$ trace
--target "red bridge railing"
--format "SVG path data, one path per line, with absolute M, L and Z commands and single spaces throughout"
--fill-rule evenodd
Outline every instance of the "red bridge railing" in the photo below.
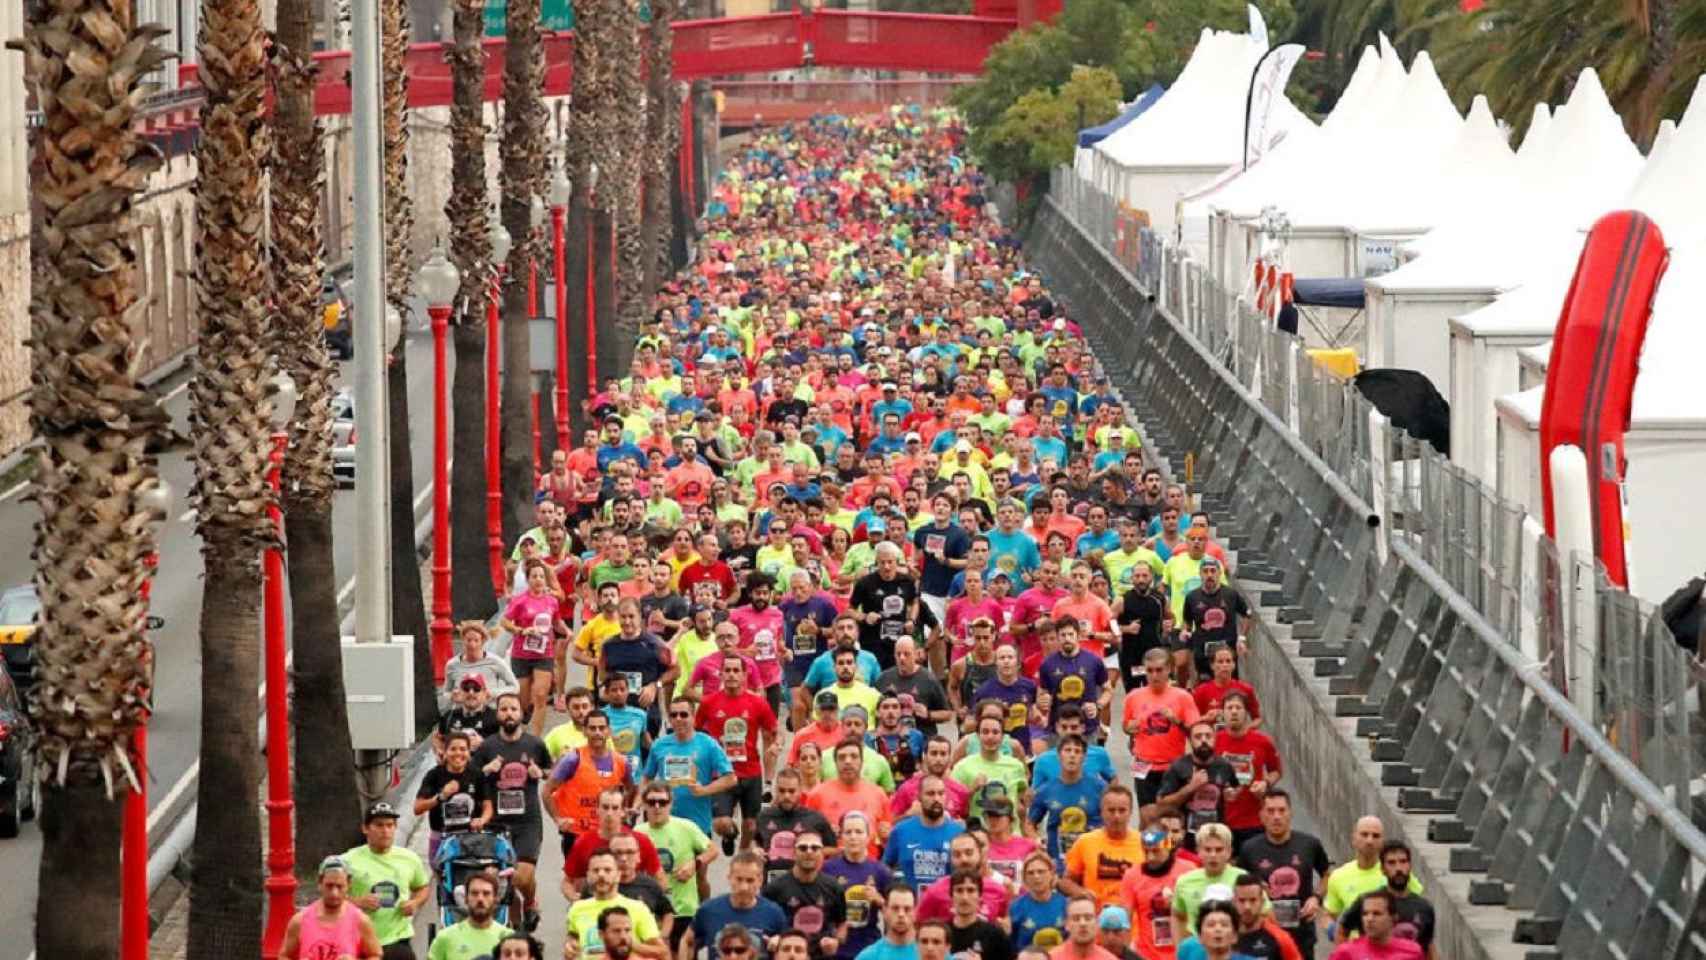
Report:
M 1011 18 L 833 10 L 795 11 L 757 16 L 676 22 L 673 26 L 674 73 L 681 80 L 786 70 L 806 66 L 921 71 L 942 74 L 976 74 L 991 47 L 1017 27 Z M 414 44 L 408 52 L 409 98 L 411 107 L 448 106 L 452 95 L 450 68 L 443 58 L 443 43 Z M 350 112 L 349 51 L 328 51 L 314 55 L 320 69 L 316 98 L 316 113 L 326 115 Z M 571 92 L 573 67 L 573 33 L 551 34 L 546 40 L 546 95 L 558 96 Z M 486 56 L 485 99 L 496 100 L 501 94 L 505 40 L 496 37 L 483 42 Z M 198 65 L 180 66 L 181 85 L 187 89 L 197 83 Z

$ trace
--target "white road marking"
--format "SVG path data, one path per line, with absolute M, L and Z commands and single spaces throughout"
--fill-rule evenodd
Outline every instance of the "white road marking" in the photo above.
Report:
M 19 482 L 11 488 L 0 494 L 0 502 L 6 501 L 11 499 L 32 485 L 32 481 L 26 480 Z
M 192 523 L 197 516 L 197 512 L 196 508 L 191 508 L 178 517 L 178 522 L 184 524 Z

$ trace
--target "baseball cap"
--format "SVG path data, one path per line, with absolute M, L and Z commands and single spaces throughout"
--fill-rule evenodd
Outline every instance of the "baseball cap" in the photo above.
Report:
M 363 824 L 369 823 L 377 819 L 398 819 L 400 815 L 393 805 L 386 801 L 377 801 L 367 809 Z
M 957 452 L 966 453 L 971 452 L 972 446 L 967 440 L 961 439 L 956 442 L 954 450 Z
M 474 689 L 483 690 L 487 687 L 483 676 L 477 673 L 471 673 L 461 678 L 458 685 L 462 689 Z
M 837 709 L 839 706 L 839 701 L 835 693 L 831 691 L 825 690 L 820 692 L 816 695 L 815 702 L 815 706 L 818 710 L 831 709 Z
M 856 716 L 867 721 L 869 720 L 869 713 L 863 705 L 857 704 L 850 704 L 841 711 L 841 718 Z
M 894 390 L 898 389 L 897 384 L 891 381 L 887 381 L 881 385 L 881 389 L 885 391 Z
M 1006 797 L 996 797 L 983 801 L 983 813 L 985 818 L 997 816 L 1011 817 L 1013 813 L 1012 803 Z
M 1054 320 L 1052 327 L 1055 331 L 1064 331 L 1066 328 L 1066 323 L 1064 319 L 1058 318 Z
M 1156 828 L 1152 828 L 1144 831 L 1141 835 L 1141 841 L 1145 847 L 1156 847 L 1161 846 L 1168 842 L 1169 837 L 1165 830 Z
M 322 877 L 331 872 L 342 872 L 347 875 L 351 872 L 348 863 L 341 855 L 329 855 L 320 862 L 317 868 L 317 876 Z
M 922 440 L 921 435 L 916 432 L 910 432 L 905 435 L 905 442 L 921 442 Z
M 1125 909 L 1116 905 L 1109 905 L 1102 910 L 1099 919 L 1099 926 L 1100 930 L 1121 931 L 1131 929 L 1129 918 Z
M 1221 567 L 1219 560 L 1212 556 L 1205 556 L 1200 563 L 1200 567 L 1213 567 L 1217 569 Z

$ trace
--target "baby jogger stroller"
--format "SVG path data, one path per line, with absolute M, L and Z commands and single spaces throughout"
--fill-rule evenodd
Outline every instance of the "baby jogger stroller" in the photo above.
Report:
M 466 883 L 469 877 L 482 873 L 488 874 L 497 882 L 497 892 L 494 919 L 499 924 L 513 928 L 521 921 L 523 908 L 519 892 L 513 887 L 513 875 L 517 859 L 513 846 L 505 834 L 494 832 L 463 832 L 443 835 L 432 865 L 438 876 L 437 895 L 440 911 L 438 927 L 448 926 L 466 918 Z M 429 941 L 436 935 L 437 927 L 429 925 Z

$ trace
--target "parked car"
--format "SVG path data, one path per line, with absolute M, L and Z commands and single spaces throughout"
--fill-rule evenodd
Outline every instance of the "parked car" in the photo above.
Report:
M 355 441 L 356 437 L 353 394 L 346 388 L 335 393 L 331 402 L 334 419 L 332 456 L 334 478 L 340 486 L 346 485 L 353 486 L 355 482 L 356 458 Z
M 0 662 L 0 838 L 18 837 L 21 822 L 33 819 L 37 811 L 39 790 L 36 776 L 37 746 L 36 732 L 27 714 L 22 694 L 9 668 Z
M 3 662 L 15 679 L 27 689 L 34 679 L 34 640 L 41 607 L 34 585 L 24 584 L 9 588 L 0 594 L 0 650 L 3 654 Z

